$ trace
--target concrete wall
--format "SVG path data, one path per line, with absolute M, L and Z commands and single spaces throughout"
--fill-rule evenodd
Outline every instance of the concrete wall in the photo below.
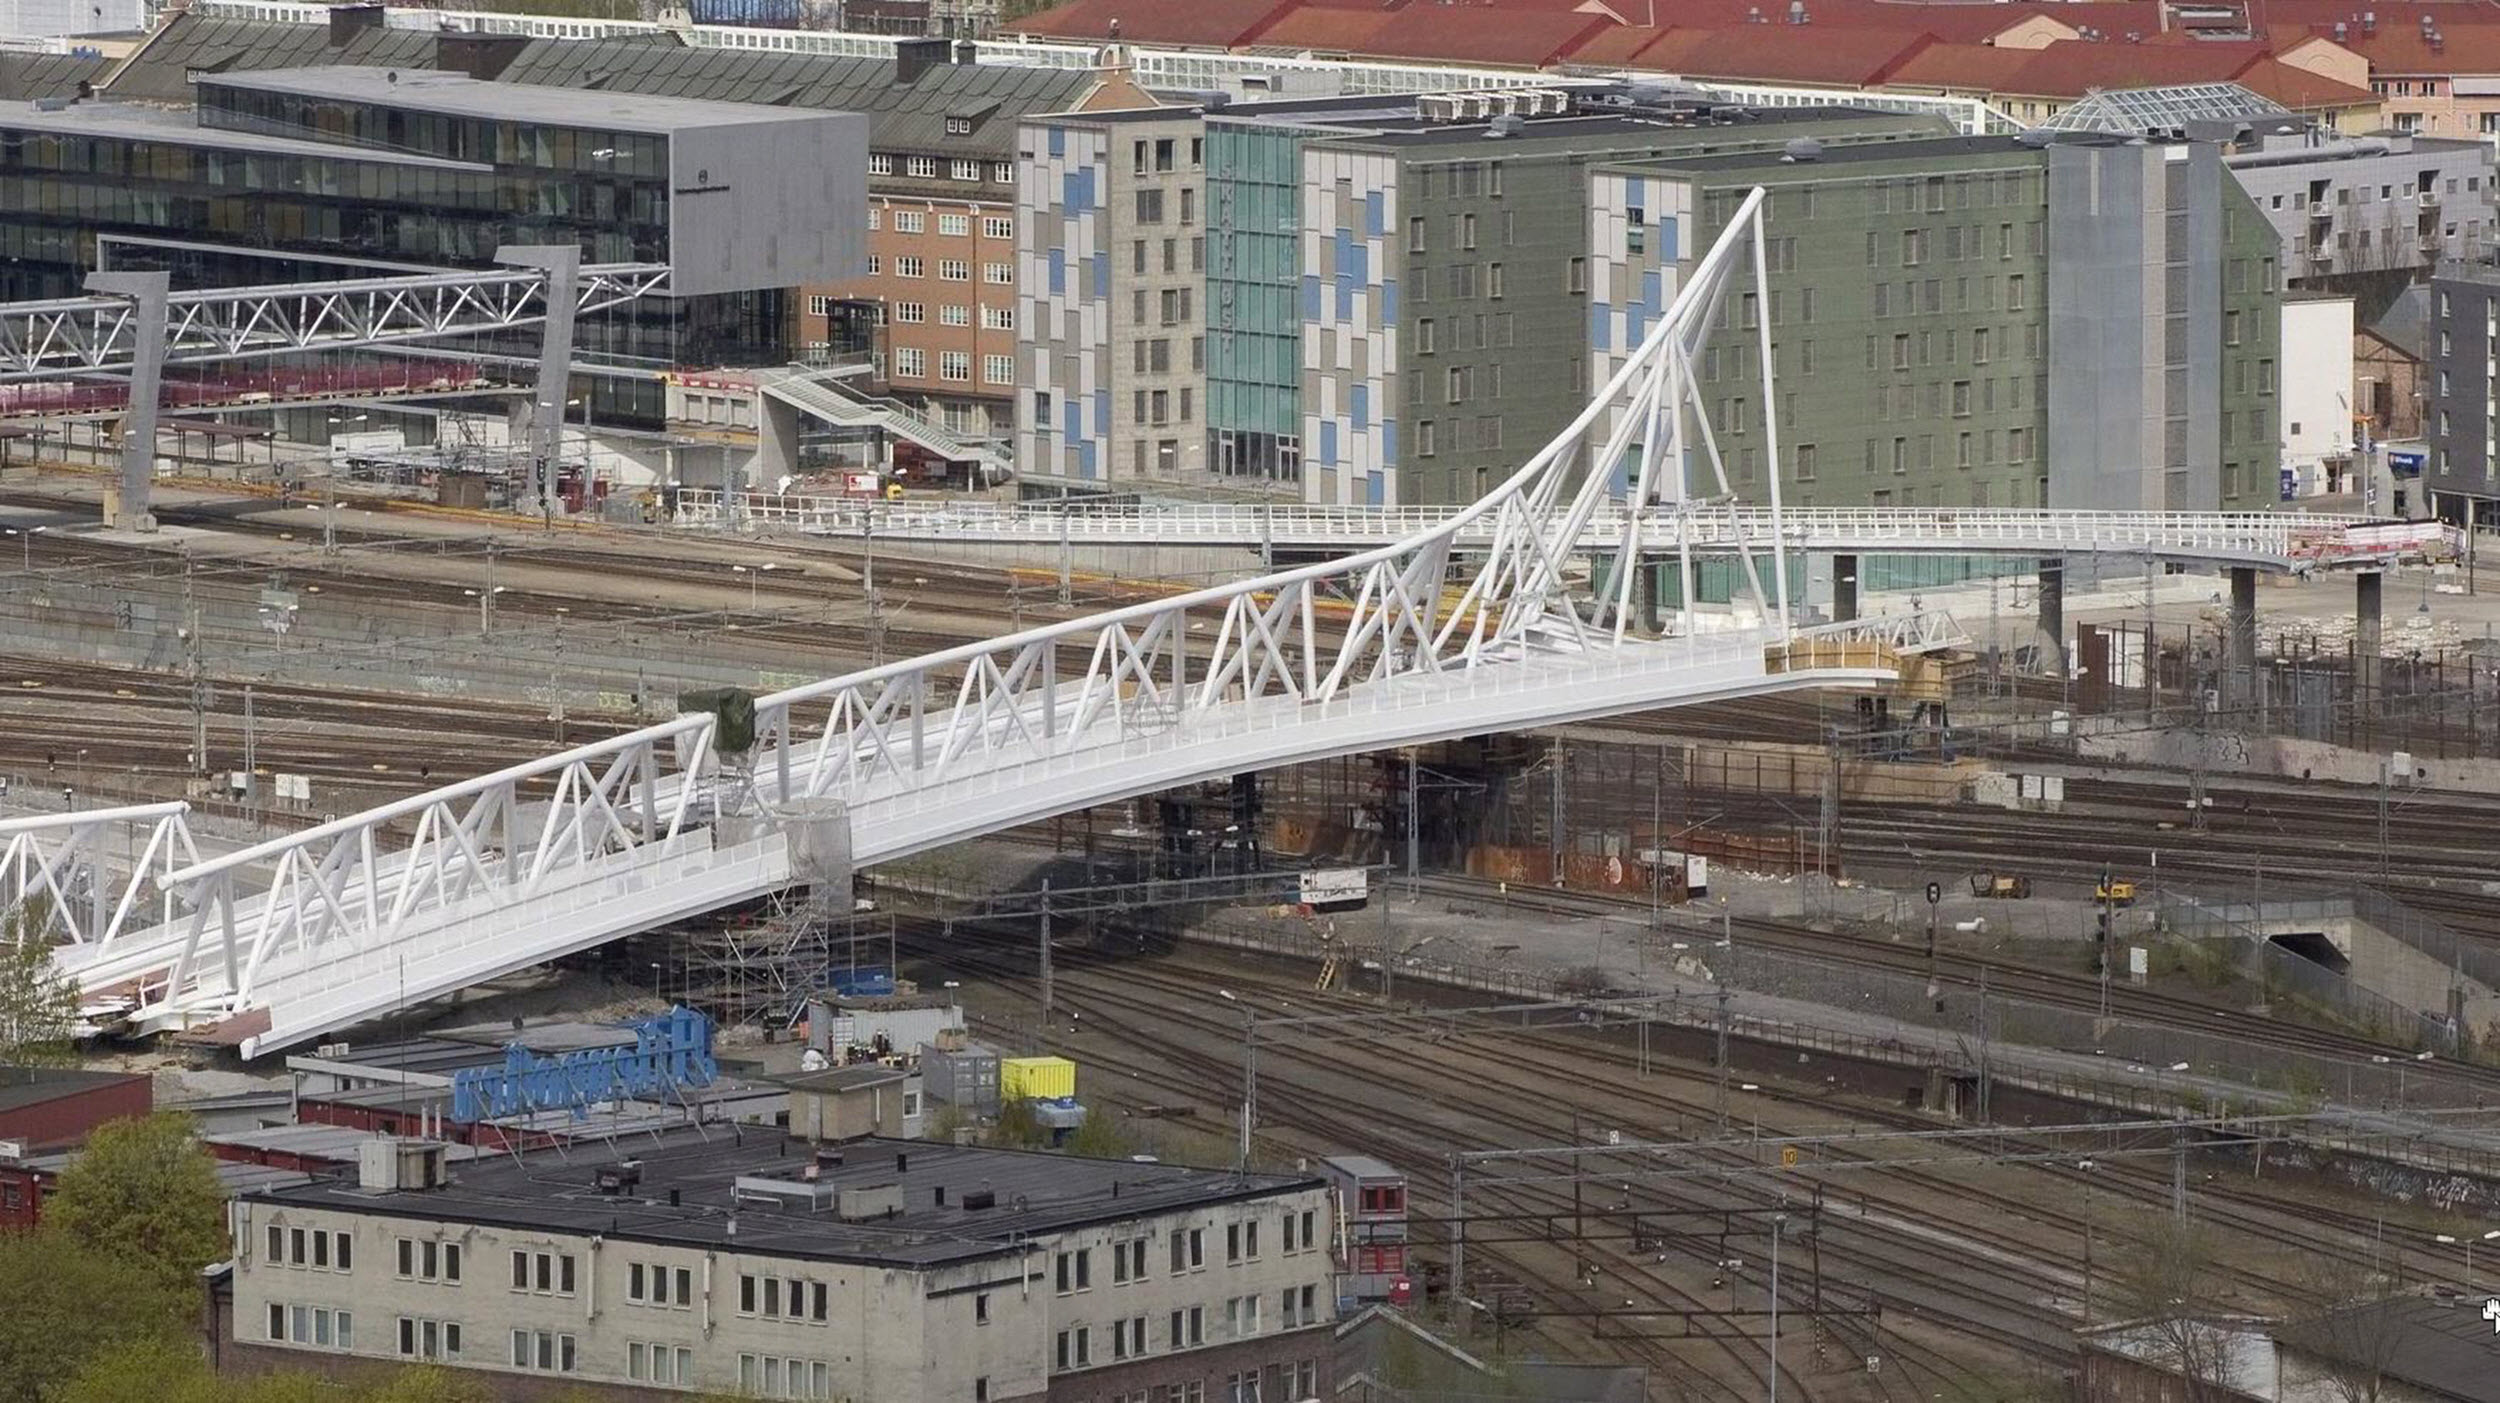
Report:
M 2057 145 L 2049 152 L 2049 206 L 2060 255 L 2048 265 L 2048 355 L 2057 372 L 2048 378 L 2048 507 L 2130 510 L 2161 509 L 2157 479 L 2143 465 L 2161 463 L 2162 429 L 2158 390 L 2164 269 L 2144 256 L 2162 217 L 2161 151 L 2155 147 Z
M 2347 296 L 2292 298 L 2283 305 L 2280 339 L 2281 390 L 2276 413 L 2277 431 L 2284 446 L 2283 467 L 2295 472 L 2295 494 L 2310 495 L 2326 490 L 2325 457 L 2349 455 L 2354 444 L 2352 392 L 2354 381 L 2353 300 Z
M 670 258 L 674 296 L 780 289 L 859 276 L 865 269 L 865 200 L 869 118 L 859 113 L 797 112 L 769 120 L 681 129 L 670 134 Z

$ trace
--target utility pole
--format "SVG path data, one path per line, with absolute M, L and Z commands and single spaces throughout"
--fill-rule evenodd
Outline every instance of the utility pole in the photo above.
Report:
M 1047 1032 L 1053 1015 L 1054 995 L 1052 965 L 1051 882 L 1046 878 L 1042 881 L 1039 917 L 1038 969 L 1042 1027 Z
M 2101 876 L 2097 939 L 2099 991 L 2099 1017 L 2106 1021 L 2110 1015 L 2110 954 L 2114 917 L 2114 896 L 2111 869 L 2105 863 Z
M 2184 1227 L 2188 1219 L 2187 1195 L 2188 1191 L 2187 1161 L 2188 1147 L 2188 1130 L 2184 1124 L 2176 1130 L 2173 1171 L 2172 1203 L 2175 1222 Z
M 194 561 L 187 543 L 181 548 L 184 569 L 182 625 L 193 735 L 193 774 L 205 775 L 210 767 L 207 749 L 206 714 L 209 699 L 202 653 L 201 620 L 194 592 Z
M 1410 902 L 1416 899 L 1419 876 L 1419 775 L 1420 747 L 1409 750 L 1406 756 L 1406 864 Z M 1388 897 L 1384 891 L 1384 906 Z
M 1238 1168 L 1247 1173 L 1251 1160 L 1251 1144 L 1254 1127 L 1257 1089 L 1256 1070 L 1256 1017 L 1245 1012 L 1243 1083 L 1244 1087 L 1238 1153 Z
M 2079 1162 L 2078 1168 L 2085 1173 L 2086 1205 L 2084 1217 L 2085 1239 L 2082 1312 L 2083 1324 L 2088 1328 L 2092 1322 L 2094 1274 L 2094 1214 L 2096 1182 L 2091 1173 L 2095 1166 L 2093 1160 L 2087 1158 Z
M 258 796 L 256 754 L 256 731 L 254 711 L 254 696 L 252 687 L 246 683 L 243 694 L 245 731 L 244 745 L 245 798 L 248 812 L 256 814 L 258 810 Z
M 1784 1235 L 1785 1213 L 1774 1213 L 1771 1219 L 1770 1319 L 1769 1336 L 1770 1376 L 1769 1403 L 1778 1403 L 1780 1382 L 1779 1333 L 1779 1318 L 1780 1298 L 1779 1285 L 1781 1240 Z
M 1727 1130 L 1729 1078 L 1729 992 L 1723 973 L 1717 991 L 1716 1046 L 1715 1058 L 1716 1080 L 1715 1108 L 1718 1134 L 1723 1137 Z

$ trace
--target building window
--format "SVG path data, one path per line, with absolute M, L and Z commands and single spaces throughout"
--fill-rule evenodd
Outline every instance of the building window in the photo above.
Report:
M 977 159 L 957 158 L 951 162 L 950 175 L 953 180 L 964 182 L 978 182 L 981 178 L 982 165 Z
M 917 279 L 924 276 L 925 268 L 924 258 L 917 255 L 898 255 L 894 261 L 894 273 L 896 277 Z
M 906 210 L 895 210 L 892 217 L 894 231 L 901 234 L 921 234 L 925 232 L 925 215 L 922 211 Z
M 822 317 L 830 315 L 834 300 L 830 295 L 809 295 L 806 300 L 806 310 L 809 315 Z
M 970 307 L 959 304 L 943 304 L 940 310 L 940 321 L 942 325 L 962 327 L 971 325 Z
M 959 383 L 969 382 L 971 378 L 971 354 L 967 352 L 943 351 L 940 355 L 940 377 L 943 381 Z
M 1057 1332 L 1055 1344 L 1056 1367 L 1062 1371 L 1090 1366 L 1090 1327 L 1079 1326 Z
M 1090 1248 L 1070 1252 L 1061 1252 L 1056 1255 L 1056 1291 L 1062 1295 L 1090 1289 Z
M 1199 1346 L 1204 1343 L 1204 1307 L 1193 1306 L 1186 1309 L 1175 1309 L 1170 1312 L 1168 1346 L 1174 1349 Z
M 1176 1230 L 1169 1239 L 1170 1270 L 1173 1274 L 1204 1268 L 1204 1228 L 1190 1228 L 1184 1232 Z
M 397 1275 L 402 1279 L 455 1284 L 461 1280 L 462 1250 L 460 1243 L 400 1238 L 396 1240 Z M 340 1234 L 340 1255 L 345 1253 L 345 1234 Z
M 1004 306 L 984 305 L 981 309 L 981 323 L 984 330 L 1013 331 L 1016 325 L 1015 309 L 1012 305 Z
M 267 1339 L 307 1347 L 351 1351 L 355 1348 L 352 1312 L 333 1308 L 271 1302 L 267 1309 Z
M 891 176 L 894 172 L 894 162 L 891 154 L 871 153 L 868 162 L 868 173 L 874 176 Z
M 874 276 L 880 274 L 883 270 L 883 263 L 882 256 L 875 253 L 870 253 L 867 260 L 867 275 Z
M 910 156 L 907 161 L 906 171 L 910 177 L 922 179 L 935 179 L 938 173 L 938 165 L 937 158 L 930 156 Z
M 576 1359 L 572 1357 L 572 1335 L 562 1335 L 545 1330 L 512 1330 L 512 1368 L 526 1368 L 537 1373 L 573 1373 Z
M 516 1250 L 511 1253 L 511 1286 L 514 1291 L 526 1291 L 536 1294 L 573 1295 L 576 1290 L 576 1259 L 573 1255 Z
M 971 278 L 970 265 L 968 261 L 957 259 L 940 259 L 939 264 L 939 275 L 941 280 L 957 282 L 968 282 Z
M 999 286 L 1013 285 L 1012 265 L 1004 262 L 990 262 L 984 264 L 984 280 L 987 284 Z
M 402 1357 L 430 1360 L 455 1358 L 462 1352 L 460 1322 L 402 1316 L 397 1321 L 397 1349 Z
M 954 237 L 964 237 L 970 234 L 970 216 L 965 214 L 940 214 L 938 218 L 938 231 L 941 236 Z
M 1566 279 L 1566 293 L 1585 293 L 1587 289 L 1587 260 L 1583 257 L 1573 257 L 1567 260 Z
M 925 322 L 925 303 L 913 301 L 898 301 L 892 305 L 892 321 L 904 324 L 918 324 Z

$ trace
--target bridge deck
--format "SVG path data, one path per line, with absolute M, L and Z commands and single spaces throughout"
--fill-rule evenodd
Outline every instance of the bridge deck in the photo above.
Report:
M 1776 537 L 1808 553 L 2036 556 L 2114 554 L 2186 563 L 2296 571 L 2320 567 L 2377 568 L 2454 555 L 2454 532 L 2443 525 L 2306 513 L 2172 513 L 2002 509 L 1790 508 Z M 1199 546 L 1297 552 L 1338 552 L 1375 546 L 1448 526 L 1464 508 L 1203 504 L 1149 505 L 1106 508 L 952 502 L 914 503 L 752 493 L 738 496 L 729 514 L 735 525 L 896 541 L 1105 546 Z M 1762 508 L 1697 507 L 1685 517 L 1665 507 L 1650 510 L 1641 530 L 1647 552 L 1673 556 L 1685 541 L 1696 555 L 1721 555 L 1774 540 L 1772 513 Z M 1623 539 L 1625 510 L 1610 506 L 1593 514 L 1579 535 L 1580 548 L 1603 551 Z M 680 497 L 680 524 L 703 526 L 723 523 L 720 493 L 690 490 Z M 1454 537 L 1461 546 L 1491 544 L 1496 524 L 1480 518 L 1459 525 Z

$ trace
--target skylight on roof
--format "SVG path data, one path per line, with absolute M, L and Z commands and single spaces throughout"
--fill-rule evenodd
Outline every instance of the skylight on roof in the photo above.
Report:
M 2101 132 L 2131 135 L 2182 128 L 2193 120 L 2243 121 L 2288 115 L 2288 108 L 2233 82 L 2107 90 L 2091 94 L 2039 125 L 2048 130 Z

